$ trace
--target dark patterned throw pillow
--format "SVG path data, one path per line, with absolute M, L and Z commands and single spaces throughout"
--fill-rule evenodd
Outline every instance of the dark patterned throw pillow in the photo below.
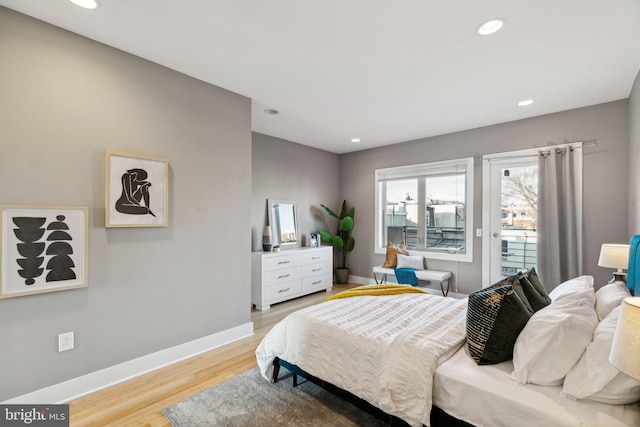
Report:
M 524 303 L 515 291 L 512 285 L 495 286 L 469 294 L 466 330 L 467 328 L 467 343 L 470 354 L 474 361 L 479 365 L 499 363 L 511 359 L 516 339 L 532 315 L 531 311 Z
M 511 285 L 527 309 L 533 314 L 534 311 L 528 300 L 528 299 L 521 283 L 519 275 L 513 275 L 503 279 L 487 288 L 483 289 L 486 290 L 492 289 L 503 286 Z

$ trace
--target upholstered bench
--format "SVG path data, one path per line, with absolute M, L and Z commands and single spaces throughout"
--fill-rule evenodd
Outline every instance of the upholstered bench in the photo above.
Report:
M 439 282 L 443 296 L 447 296 L 449 289 L 449 280 L 452 274 L 450 272 L 431 270 L 415 270 L 415 273 L 418 280 L 433 281 Z M 387 268 L 380 266 L 375 266 L 373 269 L 374 280 L 379 284 L 385 282 L 387 275 L 394 275 L 394 268 Z M 382 274 L 379 281 L 376 274 Z

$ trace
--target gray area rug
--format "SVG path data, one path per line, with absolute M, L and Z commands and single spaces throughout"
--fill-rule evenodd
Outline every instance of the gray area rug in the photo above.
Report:
M 232 426 L 255 427 L 278 426 L 316 426 L 320 427 L 365 426 L 369 427 L 384 426 L 388 424 L 318 386 L 299 377 L 299 385 L 293 388 L 291 374 L 282 368 L 280 378 L 285 371 L 289 375 L 275 384 L 270 383 L 260 375 L 257 367 L 210 389 L 162 410 L 164 414 L 174 427 Z

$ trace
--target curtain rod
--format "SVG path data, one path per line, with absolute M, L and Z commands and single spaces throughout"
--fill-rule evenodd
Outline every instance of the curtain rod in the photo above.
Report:
M 577 147 L 573 147 L 573 149 L 578 149 L 594 147 L 598 145 L 595 139 L 585 141 L 580 141 L 566 142 L 562 144 L 557 145 L 565 145 L 578 144 L 582 143 L 582 146 Z M 496 160 L 513 159 L 518 158 L 537 157 L 539 154 L 523 154 L 521 155 L 503 156 L 497 157 L 485 158 L 482 160 L 491 161 Z M 547 149 L 546 152 L 548 153 L 550 148 L 558 147 L 556 146 L 548 146 L 546 147 L 538 147 L 541 149 Z

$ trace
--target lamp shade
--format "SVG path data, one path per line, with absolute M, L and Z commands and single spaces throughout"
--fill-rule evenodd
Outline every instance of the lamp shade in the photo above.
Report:
M 601 248 L 600 257 L 599 256 L 598 267 L 615 268 L 620 271 L 627 268 L 629 255 L 629 245 L 621 244 L 603 244 Z
M 614 336 L 609 361 L 617 368 L 621 371 L 634 378 L 640 381 L 640 297 L 628 297 L 623 300 L 620 315 Z

